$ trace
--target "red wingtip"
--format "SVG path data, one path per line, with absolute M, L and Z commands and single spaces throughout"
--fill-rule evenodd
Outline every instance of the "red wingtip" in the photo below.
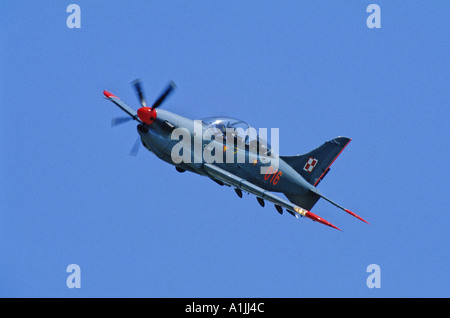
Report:
M 368 224 L 371 224 L 365 220 L 353 212 L 347 209 L 344 209 L 346 212 L 362 221 Z
M 309 211 L 307 211 L 305 215 L 307 217 L 313 220 L 336 229 L 341 231 L 341 229 L 340 229 L 324 219 L 313 213 Z
M 105 90 L 104 90 L 103 94 L 104 94 L 106 98 L 114 97 L 117 98 L 116 96 L 109 92 Z

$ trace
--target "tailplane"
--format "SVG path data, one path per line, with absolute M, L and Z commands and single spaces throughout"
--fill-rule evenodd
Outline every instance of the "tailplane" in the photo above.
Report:
M 316 187 L 329 171 L 332 164 L 352 139 L 345 137 L 338 137 L 334 139 L 326 142 L 324 144 L 308 153 L 303 155 L 291 156 L 280 156 L 280 158 L 288 164 L 295 170 L 308 182 L 314 186 L 307 190 L 303 189 L 301 193 L 284 193 L 288 200 L 310 211 L 320 198 L 322 198 L 351 215 L 368 224 L 368 222 L 353 212 L 345 208 L 323 195 Z
M 344 137 L 338 137 L 334 139 L 326 142 L 324 144 L 308 153 L 302 155 L 290 156 L 281 156 L 279 157 L 288 164 L 301 175 L 304 179 L 315 187 L 316 187 L 329 171 L 330 167 L 351 140 L 350 138 Z

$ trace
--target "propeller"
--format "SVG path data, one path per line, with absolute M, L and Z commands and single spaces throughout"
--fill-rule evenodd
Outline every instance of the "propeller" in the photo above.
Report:
M 141 108 L 138 109 L 137 113 L 139 118 L 144 124 L 148 125 L 152 124 L 155 120 L 157 115 L 156 110 L 166 99 L 175 89 L 176 87 L 175 83 L 172 80 L 167 87 L 153 104 L 150 108 L 147 105 L 147 101 L 145 100 L 144 91 L 142 88 L 141 79 L 137 79 L 132 82 L 134 89 L 135 89 L 139 99 L 139 103 L 141 104 Z
M 156 108 L 158 108 L 175 89 L 176 87 L 175 83 L 171 80 L 168 85 L 165 89 L 152 105 L 151 107 L 148 107 L 143 90 L 143 86 L 140 79 L 136 79 L 132 84 L 138 96 L 139 101 L 141 106 L 137 111 L 137 115 L 140 120 L 144 125 L 148 125 L 152 124 L 155 120 L 157 116 Z M 129 117 L 116 117 L 111 119 L 111 126 L 115 127 L 130 121 L 135 118 Z M 139 150 L 141 141 L 139 136 L 130 151 L 130 155 L 136 156 Z M 111 96 L 116 97 L 112 93 Z
M 176 87 L 175 83 L 172 80 L 167 87 L 154 103 L 153 103 L 151 107 L 148 107 L 147 104 L 140 79 L 136 79 L 132 83 L 138 96 L 139 101 L 141 105 L 137 112 L 139 118 L 144 124 L 148 125 L 152 124 L 155 120 L 157 116 L 156 108 L 160 106 L 170 94 L 174 91 Z

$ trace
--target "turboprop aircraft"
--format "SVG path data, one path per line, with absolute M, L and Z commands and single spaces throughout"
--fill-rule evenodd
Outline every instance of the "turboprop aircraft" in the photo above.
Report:
M 141 144 L 162 160 L 174 166 L 178 172 L 188 171 L 211 178 L 216 183 L 234 188 L 237 195 L 242 198 L 242 191 L 255 195 L 259 204 L 264 207 L 266 201 L 273 203 L 277 211 L 282 214 L 284 209 L 295 217 L 305 217 L 336 229 L 341 230 L 326 220 L 310 211 L 319 199 L 322 198 L 351 215 L 368 224 L 364 219 L 326 197 L 316 188 L 330 170 L 330 167 L 352 139 L 345 137 L 338 137 L 326 142 L 317 148 L 305 154 L 292 156 L 281 156 L 276 153 L 265 137 L 244 121 L 228 117 L 211 117 L 200 120 L 193 120 L 165 110 L 158 108 L 174 90 L 176 86 L 172 81 L 159 97 L 151 106 L 147 105 L 140 80 L 136 80 L 132 83 L 139 99 L 141 107 L 137 111 L 113 94 L 104 90 L 104 96 L 129 115 L 126 117 L 117 117 L 112 119 L 112 127 L 133 120 L 138 122 L 137 129 L 139 136 L 130 153 L 135 155 Z M 282 198 L 272 192 L 283 193 L 288 200 Z

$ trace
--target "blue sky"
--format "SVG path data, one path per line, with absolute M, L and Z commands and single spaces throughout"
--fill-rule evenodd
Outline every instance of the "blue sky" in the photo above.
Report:
M 0 297 L 449 297 L 449 205 L 448 186 L 450 75 L 449 1 L 428 1 L 84 1 L 4 1 L 0 13 L 1 154 L 0 211 Z M 270 203 L 261 209 L 254 196 L 237 197 L 232 189 L 220 186 L 206 178 L 187 173 L 181 174 L 142 148 L 137 158 L 127 155 L 137 136 L 134 123 L 111 129 L 110 119 L 123 113 L 102 97 L 105 88 L 137 108 L 138 102 L 130 83 L 141 77 L 148 100 L 156 97 L 171 79 L 179 88 L 162 107 L 190 118 L 224 115 L 245 119 L 256 127 L 280 128 L 280 154 L 288 155 L 304 153 L 339 135 L 353 138 L 318 189 L 372 223 L 368 226 L 321 199 L 312 210 L 342 229 L 343 233 L 306 219 L 295 220 L 289 214 L 279 215 Z M 81 29 L 68 29 L 66 7 L 73 2 L 81 7 Z M 381 7 L 381 29 L 368 29 L 366 7 L 373 2 Z M 68 289 L 66 283 L 68 264 L 78 264 L 81 269 L 81 289 Z M 366 267 L 376 263 L 381 269 L 381 288 L 368 288 Z

